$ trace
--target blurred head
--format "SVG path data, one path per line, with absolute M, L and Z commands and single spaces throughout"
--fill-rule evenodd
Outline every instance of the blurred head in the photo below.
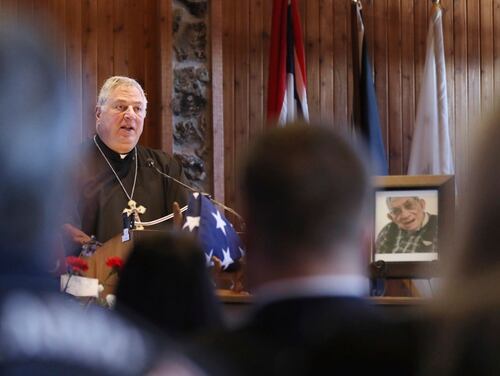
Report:
M 135 317 L 140 318 L 162 329 L 172 337 L 178 337 L 196 332 L 220 324 L 219 309 L 215 297 L 212 282 L 208 275 L 204 253 L 198 244 L 188 234 L 160 232 L 156 234 L 145 233 L 144 238 L 137 237 L 134 248 L 127 261 L 121 274 L 116 293 L 117 303 L 117 310 L 132 313 Z
M 388 218 L 398 226 L 402 230 L 411 232 L 419 230 L 422 226 L 425 216 L 425 200 L 417 197 L 387 197 L 387 204 L 389 211 Z
M 474 146 L 474 154 L 469 176 L 463 180 L 468 186 L 460 186 L 463 205 L 457 220 L 456 242 L 448 253 L 452 256 L 449 261 L 456 278 L 460 279 L 484 275 L 495 269 L 500 269 L 500 253 L 498 249 L 498 230 L 500 226 L 500 201 L 497 196 L 500 191 L 500 172 L 498 168 L 498 161 L 500 157 L 500 110 L 491 114 L 481 129 L 480 135 Z
M 147 101 L 143 90 L 137 81 L 127 77 L 115 76 L 106 80 L 99 94 L 96 110 L 96 132 L 104 143 L 111 149 L 119 153 L 128 153 L 136 146 L 143 130 L 144 119 L 146 115 Z
M 2 179 L 0 186 L 0 211 L 4 219 L 0 228 L 1 249 L 0 271 L 7 273 L 34 268 L 53 266 L 52 261 L 48 257 L 54 247 L 54 233 L 59 227 L 62 204 L 61 198 L 66 196 L 63 182 L 67 180 L 64 172 L 71 159 L 69 138 L 71 134 L 67 115 L 73 106 L 64 90 L 64 84 L 61 74 L 65 69 L 58 66 L 53 58 L 51 46 L 39 38 L 39 33 L 31 33 L 19 25 L 9 28 L 8 23 L 3 20 L 0 24 L 0 110 L 2 114 L 0 118 L 0 175 Z
M 370 186 L 368 166 L 364 158 L 364 152 L 341 135 L 328 128 L 317 125 L 296 124 L 281 128 L 274 128 L 258 138 L 249 152 L 243 168 L 242 185 L 245 218 L 247 222 L 249 275 L 252 275 L 252 258 L 259 258 L 261 263 L 273 264 L 278 268 L 296 265 L 305 266 L 307 262 L 326 263 L 332 256 L 340 266 L 345 259 L 357 260 L 362 257 L 359 243 L 368 213 Z

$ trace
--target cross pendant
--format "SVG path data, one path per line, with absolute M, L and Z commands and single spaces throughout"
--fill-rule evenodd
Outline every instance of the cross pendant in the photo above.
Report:
M 146 208 L 145 207 L 141 205 L 137 206 L 137 202 L 133 200 L 129 200 L 128 203 L 129 209 L 125 209 L 128 215 L 133 214 L 134 216 L 134 228 L 138 230 L 143 230 L 144 228 L 140 223 L 139 225 L 140 219 L 139 214 L 144 214 L 146 210 Z

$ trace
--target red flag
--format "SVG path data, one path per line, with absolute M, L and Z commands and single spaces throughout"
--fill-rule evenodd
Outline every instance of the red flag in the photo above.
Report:
M 309 120 L 307 103 L 306 84 L 305 55 L 297 0 L 274 0 L 273 9 L 268 84 L 268 97 L 267 116 L 270 121 L 277 121 L 281 126 L 300 117 L 307 121 Z

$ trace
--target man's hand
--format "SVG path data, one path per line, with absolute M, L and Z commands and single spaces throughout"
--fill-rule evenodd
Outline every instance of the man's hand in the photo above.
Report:
M 76 243 L 83 245 L 87 243 L 91 240 L 91 237 L 86 234 L 82 231 L 74 226 L 70 224 L 66 223 L 62 227 L 66 235 L 67 235 Z
M 179 230 L 182 229 L 183 216 L 182 215 L 179 204 L 175 201 L 174 201 L 172 206 L 173 218 L 174 228 L 179 229 Z

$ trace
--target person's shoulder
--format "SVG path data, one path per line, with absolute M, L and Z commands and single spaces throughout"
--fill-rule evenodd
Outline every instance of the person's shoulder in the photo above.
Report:
M 438 216 L 434 214 L 427 214 L 429 215 L 429 219 L 428 221 L 424 227 L 426 230 L 427 231 L 436 231 L 438 226 Z
M 176 158 L 161 150 L 148 147 L 142 145 L 138 145 L 137 148 L 138 154 L 139 164 L 149 164 L 151 159 L 153 161 L 157 168 L 175 176 L 181 176 L 183 171 L 180 162 Z
M 36 293 L 20 290 L 4 297 L 1 302 L 2 311 L 1 322 L 10 328 L 6 331 L 0 331 L 0 338 L 7 343 L 18 345 L 10 347 L 8 356 L 13 360 L 20 362 L 31 362 L 39 360 L 51 361 L 54 367 L 61 363 L 93 371 L 100 370 L 108 370 L 110 374 L 120 374 L 129 375 L 142 374 L 152 361 L 153 343 L 145 334 L 127 322 L 96 307 L 91 307 L 84 311 L 80 305 L 67 299 L 62 295 L 48 292 Z M 58 323 L 58 330 L 47 324 L 47 320 Z M 31 331 L 22 326 L 21 322 L 29 322 Z M 126 349 L 122 343 L 127 343 L 134 351 Z M 104 353 L 99 349 L 106 348 Z
M 382 228 L 379 232 L 377 236 L 377 238 L 386 237 L 384 236 L 389 236 L 399 230 L 399 228 L 394 222 L 390 222 L 385 225 Z
M 170 163 L 172 162 L 177 163 L 176 159 L 174 157 L 162 150 L 149 147 L 141 145 L 137 145 L 137 151 L 139 155 L 139 156 L 143 156 L 147 158 L 151 158 L 157 162 L 166 163 Z

